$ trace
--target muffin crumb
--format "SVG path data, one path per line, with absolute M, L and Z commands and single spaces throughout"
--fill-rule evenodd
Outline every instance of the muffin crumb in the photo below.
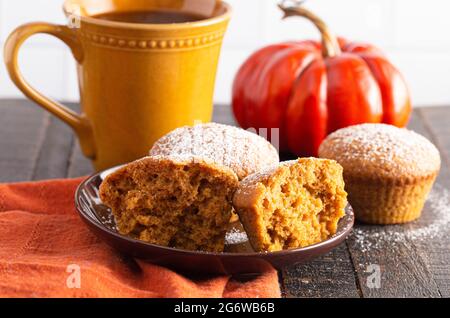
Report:
M 231 203 L 232 195 L 238 184 L 237 176 L 229 169 L 201 159 L 180 156 L 176 157 L 159 157 L 155 156 L 141 159 L 125 166 L 105 178 L 100 187 L 100 199 L 112 209 L 119 233 L 154 244 L 189 250 L 198 250 L 214 252 L 222 252 L 224 248 L 225 234 L 231 215 L 232 207 Z

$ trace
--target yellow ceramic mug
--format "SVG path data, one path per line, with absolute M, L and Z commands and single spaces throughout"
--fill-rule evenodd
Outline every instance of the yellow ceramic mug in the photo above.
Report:
M 145 155 L 158 138 L 177 127 L 192 124 L 197 120 L 206 122 L 211 120 L 213 95 L 216 71 L 222 40 L 230 18 L 230 7 L 224 2 L 213 0 L 68 0 L 64 3 L 64 11 L 72 23 L 67 26 L 44 23 L 30 23 L 17 28 L 8 38 L 5 48 L 5 61 L 12 80 L 25 95 L 72 127 L 78 137 L 84 154 L 93 160 L 95 168 L 99 170 L 136 159 Z M 18 68 L 18 52 L 24 40 L 36 33 L 45 33 L 53 35 L 65 42 L 70 48 L 77 62 L 82 113 L 78 114 L 39 93 L 24 80 Z M 98 15 L 112 12 L 151 11 L 172 10 L 194 13 L 208 18 L 193 22 L 165 24 L 143 24 L 118 22 L 96 18 Z

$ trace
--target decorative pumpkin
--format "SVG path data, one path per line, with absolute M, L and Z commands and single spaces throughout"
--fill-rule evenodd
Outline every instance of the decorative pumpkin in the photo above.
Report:
M 281 3 L 280 8 L 284 11 L 285 17 L 300 16 L 307 18 L 318 28 L 322 37 L 322 44 L 311 40 L 286 42 L 265 47 L 254 53 L 243 65 L 236 76 L 233 88 L 233 110 L 237 121 L 244 129 L 279 128 L 281 151 L 288 151 L 299 156 L 317 156 L 318 148 L 325 137 L 333 131 L 351 125 L 363 123 L 385 123 L 404 128 L 408 122 L 411 111 L 411 103 L 407 86 L 401 74 L 378 49 L 371 45 L 367 44 L 349 42 L 334 35 L 321 19 L 300 5 L 287 6 Z

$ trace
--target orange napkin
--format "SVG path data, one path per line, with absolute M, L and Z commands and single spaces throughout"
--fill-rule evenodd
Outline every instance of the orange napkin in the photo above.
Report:
M 94 236 L 84 224 L 76 213 L 74 205 L 74 191 L 82 179 L 73 179 L 11 184 L 0 184 L 0 297 L 280 297 L 277 272 L 273 270 L 247 281 L 239 281 L 227 276 L 207 277 L 185 277 L 171 270 L 124 256 L 108 246 Z

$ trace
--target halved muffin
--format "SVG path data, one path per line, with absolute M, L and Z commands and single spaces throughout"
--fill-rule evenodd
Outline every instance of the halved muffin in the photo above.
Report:
M 106 177 L 100 187 L 100 197 L 105 204 L 111 208 L 115 218 L 119 232 L 126 235 L 155 244 L 183 249 L 218 252 L 223 251 L 225 235 L 232 211 L 231 197 L 238 185 L 238 179 L 235 173 L 229 169 L 201 159 L 189 157 L 161 157 L 155 156 L 144 158 L 126 165 L 117 171 Z
M 303 158 L 296 161 L 283 162 L 277 167 L 252 175 L 243 180 L 234 196 L 233 204 L 247 233 L 253 248 L 257 251 L 276 251 L 307 246 L 324 240 L 336 233 L 338 221 L 345 215 L 345 210 L 347 194 L 344 190 L 343 169 L 338 163 L 332 160 L 309 158 Z

